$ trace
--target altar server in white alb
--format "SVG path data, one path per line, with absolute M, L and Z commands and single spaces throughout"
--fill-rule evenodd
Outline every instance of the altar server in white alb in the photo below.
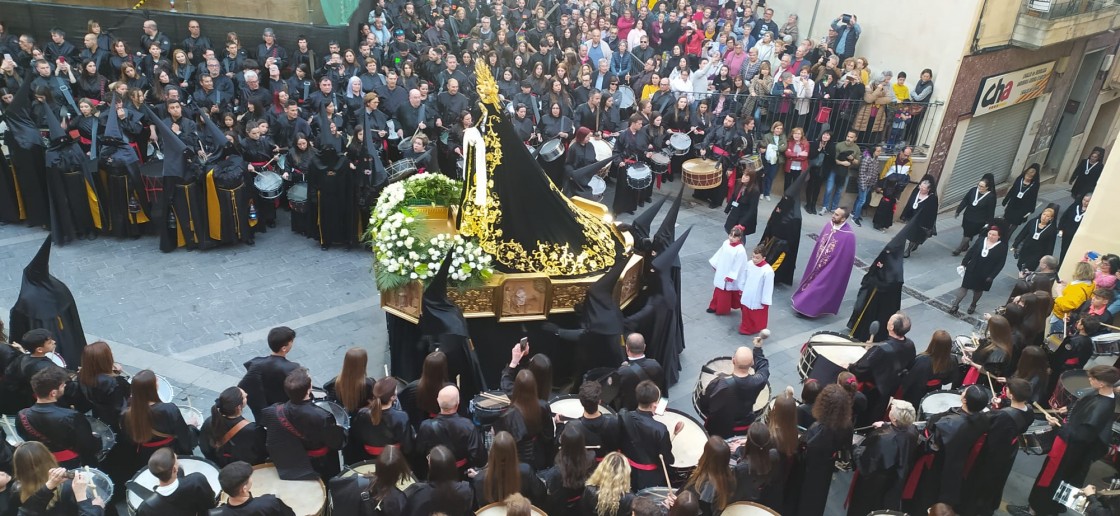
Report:
M 740 283 L 742 291 L 740 302 L 742 312 L 739 333 L 745 335 L 752 335 L 758 333 L 768 326 L 768 310 L 772 302 L 775 275 L 774 268 L 765 261 L 765 247 L 757 245 L 752 252 L 750 259 L 743 269 Z
M 747 261 L 747 254 L 741 242 L 743 227 L 738 225 L 733 227 L 729 233 L 728 238 L 711 258 L 709 262 L 714 270 L 713 284 L 714 288 L 713 296 L 706 312 L 718 315 L 727 315 L 732 308 L 739 308 L 739 302 L 741 287 L 741 276 Z

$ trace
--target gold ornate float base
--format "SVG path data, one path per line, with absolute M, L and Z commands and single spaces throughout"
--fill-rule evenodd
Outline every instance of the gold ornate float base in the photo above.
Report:
M 511 322 L 546 319 L 550 314 L 571 313 L 584 299 L 588 288 L 602 277 L 602 273 L 580 278 L 552 278 L 543 274 L 498 274 L 493 275 L 485 286 L 461 289 L 449 286 L 447 296 L 460 307 L 467 318 L 497 318 L 499 322 Z M 414 323 L 419 323 L 423 286 L 420 281 L 413 281 L 401 287 L 381 292 L 381 306 L 384 311 Z M 641 282 L 644 259 L 640 255 L 629 253 L 633 246 L 633 239 L 629 233 L 618 233 L 627 250 L 628 261 L 623 273 L 613 290 L 614 296 L 620 307 L 625 308 L 631 303 L 641 289 Z M 440 206 L 425 207 L 422 216 L 424 222 L 431 230 L 454 234 L 455 210 Z M 610 217 L 607 208 L 599 203 L 578 199 L 577 207 L 599 217 Z

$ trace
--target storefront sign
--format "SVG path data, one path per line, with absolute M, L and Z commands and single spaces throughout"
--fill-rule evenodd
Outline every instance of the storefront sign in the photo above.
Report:
M 981 82 L 974 107 L 973 117 L 994 112 L 1007 107 L 1038 98 L 1044 93 L 1051 77 L 1055 62 L 1051 61 L 1046 63 L 1004 74 L 987 77 Z

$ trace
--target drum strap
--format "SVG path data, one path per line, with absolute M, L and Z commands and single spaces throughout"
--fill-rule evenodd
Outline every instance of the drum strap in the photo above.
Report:
M 19 415 L 21 426 L 37 440 L 50 445 L 50 440 L 31 425 L 29 419 L 24 411 L 20 411 Z
M 276 408 L 276 415 L 281 425 L 290 433 L 302 441 L 304 438 L 303 434 L 296 429 L 284 415 L 283 405 L 278 405 Z
M 632 362 L 628 364 L 628 368 L 639 378 L 639 383 L 650 379 L 647 373 L 637 364 Z
M 249 424 L 248 420 L 243 419 L 232 427 L 224 434 L 219 443 L 218 448 L 222 447 L 226 444 L 242 429 Z

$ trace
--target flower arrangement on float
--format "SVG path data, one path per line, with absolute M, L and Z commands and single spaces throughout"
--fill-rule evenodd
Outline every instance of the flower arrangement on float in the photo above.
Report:
M 481 249 L 476 238 L 466 238 L 454 231 L 454 225 L 446 223 L 451 217 L 451 207 L 459 204 L 463 183 L 440 174 L 419 174 L 391 184 L 384 188 L 372 210 L 366 235 L 374 253 L 373 270 L 378 289 L 384 291 L 395 289 L 417 280 L 425 283 L 437 273 L 448 251 L 453 250 L 452 263 L 448 278 L 451 285 L 462 288 L 467 288 L 484 284 L 493 274 L 492 257 Z

